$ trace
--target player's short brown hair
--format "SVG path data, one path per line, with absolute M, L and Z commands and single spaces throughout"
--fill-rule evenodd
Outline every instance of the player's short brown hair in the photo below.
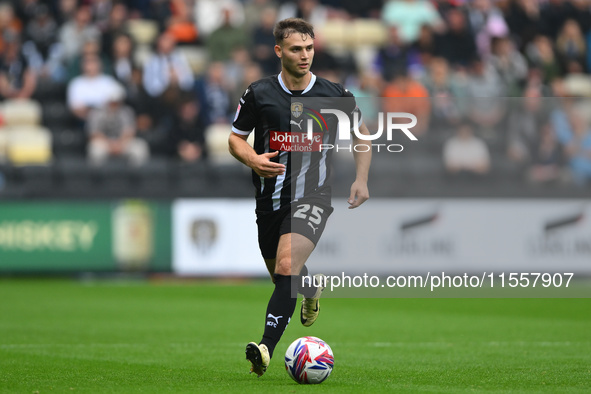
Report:
M 315 38 L 314 34 L 314 30 L 312 25 L 303 19 L 299 18 L 288 18 L 278 22 L 275 27 L 273 32 L 275 39 L 276 44 L 280 45 L 284 39 L 288 38 L 292 33 L 298 33 L 308 35 L 313 39 Z

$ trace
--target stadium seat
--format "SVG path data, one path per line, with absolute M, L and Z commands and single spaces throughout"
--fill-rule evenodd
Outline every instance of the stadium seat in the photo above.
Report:
M 385 43 L 387 36 L 387 31 L 384 25 L 372 19 L 356 19 L 353 24 L 353 29 L 347 33 L 352 36 L 354 45 L 355 47 L 366 46 L 378 47 Z
M 178 163 L 172 167 L 174 168 L 171 174 L 171 181 L 179 197 L 202 197 L 208 195 L 209 192 L 216 189 L 211 184 L 209 179 L 208 168 L 205 164 L 201 162 L 195 163 Z
M 209 184 L 213 186 L 209 188 L 209 197 L 216 197 L 215 193 L 226 196 L 236 198 L 248 198 L 252 197 L 252 181 L 250 169 L 236 161 L 224 164 L 219 164 L 210 167 L 207 173 Z
M 131 178 L 132 168 L 128 162 L 128 160 L 122 157 L 111 157 L 108 161 L 98 166 L 91 166 L 92 177 L 94 178 L 97 183 L 97 194 L 108 196 L 123 196 L 135 194 L 135 185 L 132 185 Z
M 167 159 L 158 157 L 151 157 L 144 165 L 131 168 L 131 179 L 133 184 L 138 186 L 136 192 L 143 196 L 148 196 L 154 198 L 170 196 L 169 182 L 170 174 L 170 164 Z
M 588 75 L 580 74 L 572 74 L 565 77 L 564 82 L 564 87 L 567 92 L 572 96 L 577 97 L 591 97 L 591 79 Z
M 15 165 L 40 164 L 49 164 L 52 158 L 52 137 L 50 131 L 44 127 L 34 126 L 13 126 L 8 129 L 8 138 L 7 155 L 11 163 Z
M 209 55 L 206 49 L 201 47 L 193 46 L 179 46 L 178 49 L 185 57 L 189 63 L 190 66 L 195 75 L 200 75 L 204 74 L 207 68 L 208 63 L 209 59 Z
M 210 161 L 213 163 L 228 163 L 235 160 L 228 150 L 228 140 L 231 130 L 231 126 L 228 124 L 213 124 L 208 127 L 205 133 L 205 139 Z M 249 137 L 249 142 L 252 146 L 253 133 Z
M 51 195 L 57 191 L 57 184 L 55 178 L 55 170 L 53 166 L 37 165 L 26 165 L 14 168 L 14 177 L 16 182 L 20 184 L 23 195 L 27 197 L 46 196 Z
M 50 101 L 52 102 L 47 102 L 42 105 L 42 124 L 52 130 L 57 129 L 64 129 L 72 126 L 74 122 L 74 118 L 67 107 L 64 102 L 58 101 Z
M 4 125 L 8 127 L 12 126 L 27 125 L 33 126 L 35 125 L 39 125 L 41 121 L 41 116 L 42 112 L 40 104 L 32 100 L 6 100 L 2 107 L 2 114 L 4 121 Z
M 59 188 L 61 192 L 68 196 L 79 197 L 94 196 L 94 190 L 96 190 L 96 183 L 94 179 L 89 165 L 85 157 L 69 155 L 61 155 L 57 157 L 54 165 L 56 172 L 56 176 L 59 183 Z
M 60 128 L 56 129 L 52 129 L 52 133 L 53 151 L 56 156 L 66 155 L 85 156 L 86 154 L 87 135 L 83 130 L 71 129 L 63 129 Z
M 370 19 L 358 19 L 352 22 L 337 19 L 327 21 L 323 26 L 318 29 L 319 35 L 324 43 L 333 50 L 345 48 L 349 50 L 358 48 L 364 46 L 378 46 L 384 43 L 387 36 L 386 29 L 383 24 Z
M 34 94 L 33 95 L 33 99 L 43 104 L 48 102 L 63 101 L 65 100 L 66 96 L 67 83 L 54 81 L 47 77 L 42 77 L 38 79 Z
M 155 39 L 158 34 L 158 26 L 157 22 L 143 19 L 132 19 L 127 22 L 128 30 L 130 34 L 134 40 L 134 42 L 140 45 L 150 45 Z

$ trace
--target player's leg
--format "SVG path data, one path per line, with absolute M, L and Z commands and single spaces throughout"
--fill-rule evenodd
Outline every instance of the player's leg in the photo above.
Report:
M 272 259 L 264 259 L 267 269 L 270 275 L 272 281 L 274 282 L 274 275 L 275 271 L 276 259 L 274 258 Z
M 289 233 L 281 236 L 278 244 L 274 278 L 275 288 L 273 293 L 269 301 L 266 313 L 266 322 L 263 337 L 260 343 L 267 348 L 271 358 L 275 348 L 287 326 L 295 309 L 297 301 L 297 292 L 291 289 L 298 289 L 292 285 L 297 284 L 292 280 L 297 277 L 292 272 L 299 272 L 312 252 L 315 246 L 313 242 L 302 235 L 295 233 Z
M 278 274 L 288 276 L 299 274 L 310 255 L 315 248 L 315 244 L 309 239 L 303 235 L 296 233 L 289 233 L 281 235 L 278 246 L 275 270 L 275 274 Z
M 274 273 L 275 274 L 276 257 L 280 234 L 280 226 L 288 210 L 281 212 L 257 212 L 258 239 L 260 249 L 268 271 L 273 282 L 275 283 Z M 270 361 L 270 354 L 265 344 L 253 342 L 250 342 L 246 347 L 245 351 L 247 360 L 251 363 L 251 373 L 253 372 L 260 377 L 265 373 Z
M 327 221 L 333 210 L 329 204 L 320 204 L 316 202 L 308 200 L 303 200 L 293 207 L 292 215 L 291 230 L 304 236 L 316 245 L 319 241 L 326 225 Z M 298 281 L 298 292 L 304 296 L 302 302 L 300 314 L 300 319 L 302 324 L 307 327 L 312 325 L 316 320 L 319 314 L 319 299 L 326 284 L 326 277 L 322 274 L 318 274 L 310 276 L 305 264 L 300 271 L 291 271 L 295 274 L 299 274 Z
M 305 263 L 313 250 L 323 230 L 326 220 L 332 211 L 330 207 L 322 209 L 314 208 L 314 226 L 310 226 L 307 220 L 300 220 L 296 216 L 292 217 L 293 212 L 287 210 L 270 214 L 263 213 L 257 214 L 257 221 L 259 232 L 259 245 L 269 272 L 272 276 L 275 287 L 268 304 L 263 338 L 259 344 L 252 342 L 247 345 L 246 352 L 247 358 L 252 364 L 251 371 L 260 376 L 265 372 L 275 347 L 282 335 L 293 314 L 297 300 L 297 292 L 291 290 L 299 287 L 298 291 L 304 295 L 302 311 L 312 323 L 318 314 L 318 301 L 310 297 L 319 297 L 319 291 L 314 285 L 298 286 L 301 281 L 299 274 L 303 270 L 303 274 L 307 275 Z M 304 306 L 311 301 L 315 307 L 309 307 L 307 314 Z M 295 225 L 292 229 L 292 219 Z M 309 314 L 313 314 L 311 320 Z

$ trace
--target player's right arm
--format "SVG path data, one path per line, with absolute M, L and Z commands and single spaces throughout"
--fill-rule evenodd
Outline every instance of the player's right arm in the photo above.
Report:
M 266 178 L 271 178 L 285 173 L 285 165 L 271 161 L 272 158 L 278 155 L 278 151 L 267 153 L 257 154 L 247 141 L 248 135 L 243 135 L 232 132 L 229 138 L 229 151 L 235 158 L 255 171 L 260 176 Z
M 248 136 L 256 126 L 257 120 L 257 109 L 253 90 L 251 84 L 246 90 L 240 100 L 232 127 L 232 131 L 229 138 L 229 151 L 235 158 L 252 169 L 259 177 L 270 178 L 284 174 L 285 170 L 285 165 L 270 160 L 279 154 L 278 151 L 266 153 L 258 154 L 247 141 Z

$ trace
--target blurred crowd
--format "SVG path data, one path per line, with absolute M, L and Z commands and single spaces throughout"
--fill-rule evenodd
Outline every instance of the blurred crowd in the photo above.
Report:
M 240 95 L 251 82 L 280 70 L 274 51 L 274 22 L 287 17 L 301 17 L 314 24 L 317 34 L 312 72 L 344 85 L 360 97 L 375 99 L 361 102 L 367 120 L 379 111 L 411 112 L 426 120 L 418 138 L 435 145 L 449 179 L 483 179 L 494 169 L 494 159 L 521 171 L 526 179 L 536 183 L 569 182 L 584 185 L 591 179 L 591 100 L 591 50 L 591 0 L 127 0 L 4 0 L 0 2 L 0 95 L 3 100 L 36 100 L 43 108 L 43 123 L 52 134 L 67 128 L 84 136 L 85 156 L 96 166 L 118 155 L 139 167 L 155 155 L 185 162 L 207 161 L 213 132 L 231 124 Z M 361 21 L 371 27 L 364 37 L 347 37 L 347 27 Z M 330 34 L 341 27 L 344 34 Z

